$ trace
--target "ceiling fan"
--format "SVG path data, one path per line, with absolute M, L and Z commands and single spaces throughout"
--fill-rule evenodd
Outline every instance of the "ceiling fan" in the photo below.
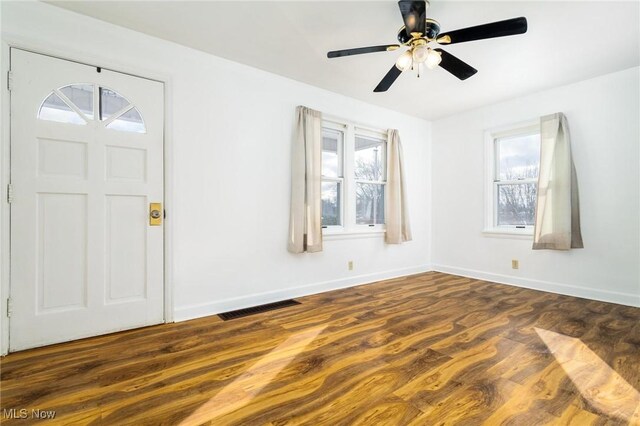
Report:
M 461 29 L 440 34 L 440 26 L 438 22 L 425 16 L 429 2 L 424 0 L 400 0 L 398 4 L 404 23 L 397 36 L 400 44 L 383 45 L 332 51 L 327 53 L 327 58 L 332 58 L 377 52 L 398 50 L 402 45 L 409 48 L 404 52 L 374 90 L 374 92 L 386 92 L 402 72 L 415 68 L 419 77 L 423 63 L 429 70 L 439 66 L 461 80 L 465 80 L 475 74 L 477 70 L 461 60 L 440 48 L 432 48 L 429 43 L 434 42 L 440 45 L 446 45 L 491 38 L 522 34 L 527 31 L 527 21 L 525 17 L 520 17 Z

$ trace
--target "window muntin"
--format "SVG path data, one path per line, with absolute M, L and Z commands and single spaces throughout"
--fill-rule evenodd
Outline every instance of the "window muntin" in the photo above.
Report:
M 540 161 L 540 135 L 537 126 L 524 128 L 513 129 L 506 133 L 493 136 L 493 173 L 492 208 L 493 214 L 492 225 L 494 229 L 531 231 L 534 224 L 535 207 L 537 196 L 537 183 Z
M 344 165 L 343 157 L 344 147 L 344 130 L 327 127 L 323 127 L 322 132 L 322 181 L 321 192 L 322 214 L 322 224 L 323 228 L 339 226 L 343 226 L 343 216 L 342 201 L 343 197 Z
M 354 168 L 356 199 L 356 224 L 372 226 L 384 224 L 384 211 L 386 176 L 386 141 L 380 138 L 356 134 L 354 152 Z
M 106 128 L 124 132 L 147 133 L 140 111 L 126 99 L 115 91 L 89 83 L 77 83 L 58 88 L 53 90 L 42 103 L 37 115 L 38 119 L 77 125 L 84 125 L 90 122 L 98 121 Z M 98 99 L 98 108 L 97 115 L 94 111 L 94 96 Z

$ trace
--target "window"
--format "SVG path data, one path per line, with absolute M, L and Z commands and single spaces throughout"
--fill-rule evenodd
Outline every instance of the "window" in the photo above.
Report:
M 129 101 L 116 92 L 106 88 L 100 87 L 100 119 L 106 122 L 106 128 L 122 131 L 141 133 L 145 132 L 144 124 L 141 116 L 137 109 L 130 104 Z
M 58 90 L 54 91 L 44 100 L 39 111 L 38 118 L 43 120 L 74 124 L 79 125 L 85 125 L 89 120 L 93 120 L 93 85 L 81 84 L 64 86 Z
M 326 234 L 337 233 L 348 234 L 383 230 L 384 224 L 386 173 L 386 133 L 380 130 L 368 129 L 349 123 L 342 123 L 327 120 L 323 122 L 322 168 L 322 224 Z
M 38 113 L 38 119 L 77 125 L 85 125 L 91 121 L 98 120 L 106 128 L 121 131 L 137 133 L 146 133 L 143 120 L 138 110 L 125 98 L 115 91 L 88 83 L 82 83 L 69 85 L 53 90 L 43 102 Z M 94 112 L 94 97 L 99 100 L 97 104 L 98 113 L 96 118 Z
M 384 193 L 386 174 L 386 142 L 380 139 L 356 135 L 355 140 L 355 167 L 354 171 L 356 186 L 356 223 L 368 225 L 384 224 Z
M 324 127 L 322 137 L 322 186 L 321 190 L 322 210 L 322 223 L 323 227 L 336 226 L 342 226 L 343 222 L 342 205 L 343 183 L 343 149 L 344 131 L 337 129 Z
M 498 132 L 488 133 L 488 186 L 486 232 L 512 233 L 519 234 L 532 234 L 537 194 L 537 184 L 540 161 L 540 134 L 538 125 L 529 125 L 516 127 Z

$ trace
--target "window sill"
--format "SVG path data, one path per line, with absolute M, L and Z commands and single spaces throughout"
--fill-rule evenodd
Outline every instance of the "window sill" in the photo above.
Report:
M 329 241 L 334 240 L 354 239 L 373 238 L 383 238 L 385 234 L 385 229 L 375 229 L 377 230 L 355 231 L 333 231 L 323 232 L 323 240 Z
M 493 238 L 507 238 L 516 239 L 531 240 L 533 237 L 533 229 L 511 229 L 489 228 L 491 229 L 486 229 L 482 232 L 483 236 Z

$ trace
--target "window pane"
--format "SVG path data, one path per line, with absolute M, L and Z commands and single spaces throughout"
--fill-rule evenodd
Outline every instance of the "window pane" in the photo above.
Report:
M 94 86 L 91 84 L 77 84 L 63 87 L 60 90 L 78 109 L 90 119 L 93 120 L 93 102 Z
M 497 225 L 501 226 L 506 225 L 528 225 L 532 226 L 534 223 L 534 216 L 537 188 L 535 183 L 524 183 L 520 184 L 498 184 L 498 200 Z
M 511 180 L 531 178 L 538 178 L 540 155 L 540 134 L 519 136 L 507 138 L 502 138 L 497 140 L 498 159 L 498 175 L 499 180 Z
M 355 141 L 355 173 L 356 179 L 374 181 L 383 181 L 385 178 L 385 162 L 384 141 L 377 139 L 356 136 Z
M 72 124 L 83 125 L 87 123 L 57 95 L 55 93 L 51 93 L 43 103 L 38 114 L 38 119 Z
M 122 131 L 140 133 L 145 133 L 146 130 L 141 116 L 136 108 L 132 108 L 132 109 L 121 115 L 116 119 L 110 123 L 106 126 L 107 128 Z
M 321 198 L 322 204 L 322 226 L 334 226 L 342 224 L 340 210 L 340 198 L 341 184 L 338 182 L 328 182 L 324 181 L 322 184 Z
M 116 92 L 106 88 L 100 87 L 100 119 L 105 120 L 129 105 L 129 101 Z
M 360 183 L 356 183 L 356 224 L 384 224 L 384 185 L 380 184 Z
M 341 153 L 342 137 L 342 132 L 330 129 L 323 129 L 322 161 L 322 175 L 329 177 L 341 177 L 342 175 Z

